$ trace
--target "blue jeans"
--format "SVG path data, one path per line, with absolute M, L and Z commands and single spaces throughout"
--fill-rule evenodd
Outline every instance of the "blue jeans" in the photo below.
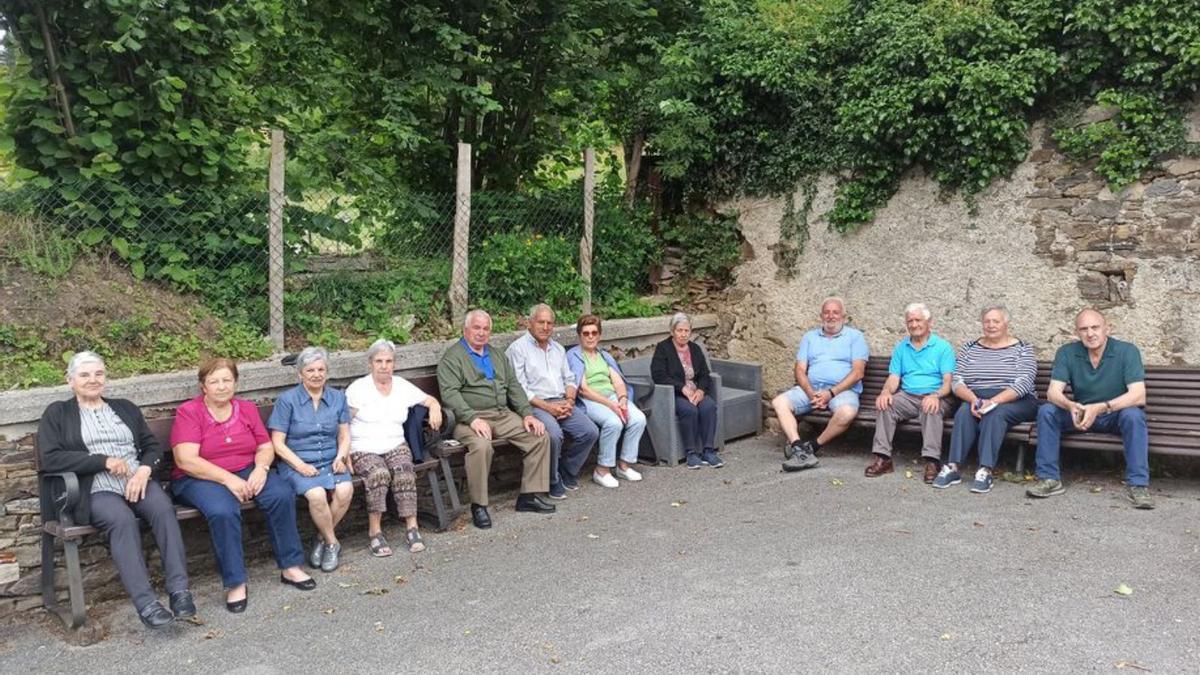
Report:
M 210 530 L 214 553 L 224 586 L 227 590 L 244 584 L 247 579 L 242 542 L 242 520 L 240 503 L 225 486 L 213 481 L 186 477 L 173 481 L 172 490 L 180 501 L 201 510 Z M 268 470 L 266 483 L 254 500 L 258 507 L 264 514 L 277 565 L 281 569 L 298 566 L 303 562 L 304 554 L 296 522 L 296 496 L 289 481 Z M 252 464 L 234 474 L 245 480 L 253 469 Z
M 647 423 L 645 415 L 631 401 L 628 405 L 628 422 L 623 422 L 617 414 L 602 404 L 586 399 L 584 403 L 589 418 L 599 426 L 599 448 L 597 462 L 599 466 L 610 468 L 616 466 L 617 450 L 617 442 L 623 431 L 625 435 L 621 445 L 620 459 L 627 464 L 635 464 L 638 459 L 639 444 Z M 617 400 L 616 394 L 609 394 L 610 400 Z
M 1037 415 L 1038 405 L 1034 395 L 1027 395 L 1011 402 L 1001 404 L 978 420 L 971 412 L 971 405 L 965 401 L 961 404 L 955 416 L 951 439 L 949 462 L 959 465 L 967 458 L 973 445 L 978 444 L 979 462 L 980 467 L 994 468 L 998 462 L 999 452 L 1008 429 L 1017 423 L 1033 421 Z M 988 399 L 999 394 L 1004 389 L 982 389 L 975 392 L 977 396 Z
M 576 479 L 587 457 L 600 435 L 599 431 L 581 407 L 575 406 L 568 417 L 560 420 L 540 408 L 533 408 L 533 416 L 545 425 L 547 434 L 550 439 L 550 485 L 561 482 L 560 471 Z M 563 455 L 564 433 L 570 440 L 567 453 Z
M 698 453 L 704 450 L 716 450 L 717 404 L 711 396 L 706 395 L 697 406 L 681 394 L 676 393 L 675 399 L 676 409 L 676 417 L 682 439 L 682 444 L 686 453 Z
M 1090 430 L 1091 432 L 1122 436 L 1126 466 L 1126 483 L 1131 486 L 1149 486 L 1148 433 L 1145 412 L 1140 408 L 1127 408 L 1098 416 Z M 1059 463 L 1061 438 L 1063 434 L 1080 433 L 1075 429 L 1071 413 L 1050 403 L 1045 403 L 1039 408 L 1037 420 L 1038 442 L 1036 457 L 1036 474 L 1039 479 L 1061 480 Z

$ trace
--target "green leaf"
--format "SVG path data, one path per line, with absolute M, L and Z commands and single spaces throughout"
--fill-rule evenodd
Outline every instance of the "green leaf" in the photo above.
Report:
M 127 117 L 132 116 L 135 112 L 134 107 L 125 101 L 119 101 L 112 106 L 112 114 L 117 117 Z
M 107 233 L 103 228 L 95 227 L 87 229 L 80 233 L 79 239 L 85 246 L 94 246 L 100 243 L 106 237 Z
M 131 263 L 131 272 L 136 279 L 141 280 L 145 279 L 145 264 L 140 259 Z

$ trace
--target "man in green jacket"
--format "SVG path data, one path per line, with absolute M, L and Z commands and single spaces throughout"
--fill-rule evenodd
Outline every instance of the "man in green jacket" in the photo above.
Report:
M 557 509 L 537 496 L 549 490 L 549 440 L 544 425 L 533 416 L 530 403 L 511 365 L 502 352 L 494 352 L 489 344 L 493 322 L 487 312 L 477 309 L 467 313 L 464 319 L 463 337 L 446 350 L 436 368 L 442 404 L 453 412 L 457 421 L 453 436 L 468 449 L 465 460 L 473 523 L 482 530 L 492 526 L 488 510 L 488 482 L 493 454 L 493 441 L 504 440 L 523 452 L 523 470 L 520 493 L 514 510 L 538 513 L 552 513 Z

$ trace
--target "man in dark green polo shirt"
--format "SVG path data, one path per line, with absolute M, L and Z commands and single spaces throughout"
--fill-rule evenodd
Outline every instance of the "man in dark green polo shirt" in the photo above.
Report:
M 1110 325 L 1099 311 L 1088 308 L 1076 316 L 1075 326 L 1079 341 L 1067 344 L 1059 348 L 1054 359 L 1046 403 L 1041 406 L 1037 419 L 1038 443 L 1036 458 L 1038 482 L 1027 490 L 1028 496 L 1042 498 L 1065 493 L 1059 467 L 1061 434 L 1089 432 L 1122 436 L 1126 465 L 1127 498 L 1139 509 L 1152 509 L 1154 505 L 1149 493 L 1148 436 L 1146 417 L 1143 408 L 1146 398 L 1144 366 L 1139 350 L 1132 344 L 1109 337 Z M 1064 393 L 1067 383 L 1071 385 L 1073 399 Z

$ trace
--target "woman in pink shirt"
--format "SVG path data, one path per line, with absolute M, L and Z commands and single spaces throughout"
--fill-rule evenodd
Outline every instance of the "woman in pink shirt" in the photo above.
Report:
M 296 523 L 295 494 L 289 483 L 270 470 L 274 455 L 273 446 L 255 404 L 235 397 L 238 374 L 236 363 L 229 359 L 217 358 L 205 362 L 199 370 L 200 395 L 178 407 L 171 436 L 175 465 L 172 475 L 172 490 L 177 499 L 200 510 L 208 522 L 215 555 L 226 593 L 226 607 L 232 614 L 245 611 L 248 601 L 242 540 L 241 513 L 243 503 L 253 500 L 264 515 L 283 583 L 308 592 L 317 584 L 301 567 L 304 553 Z

